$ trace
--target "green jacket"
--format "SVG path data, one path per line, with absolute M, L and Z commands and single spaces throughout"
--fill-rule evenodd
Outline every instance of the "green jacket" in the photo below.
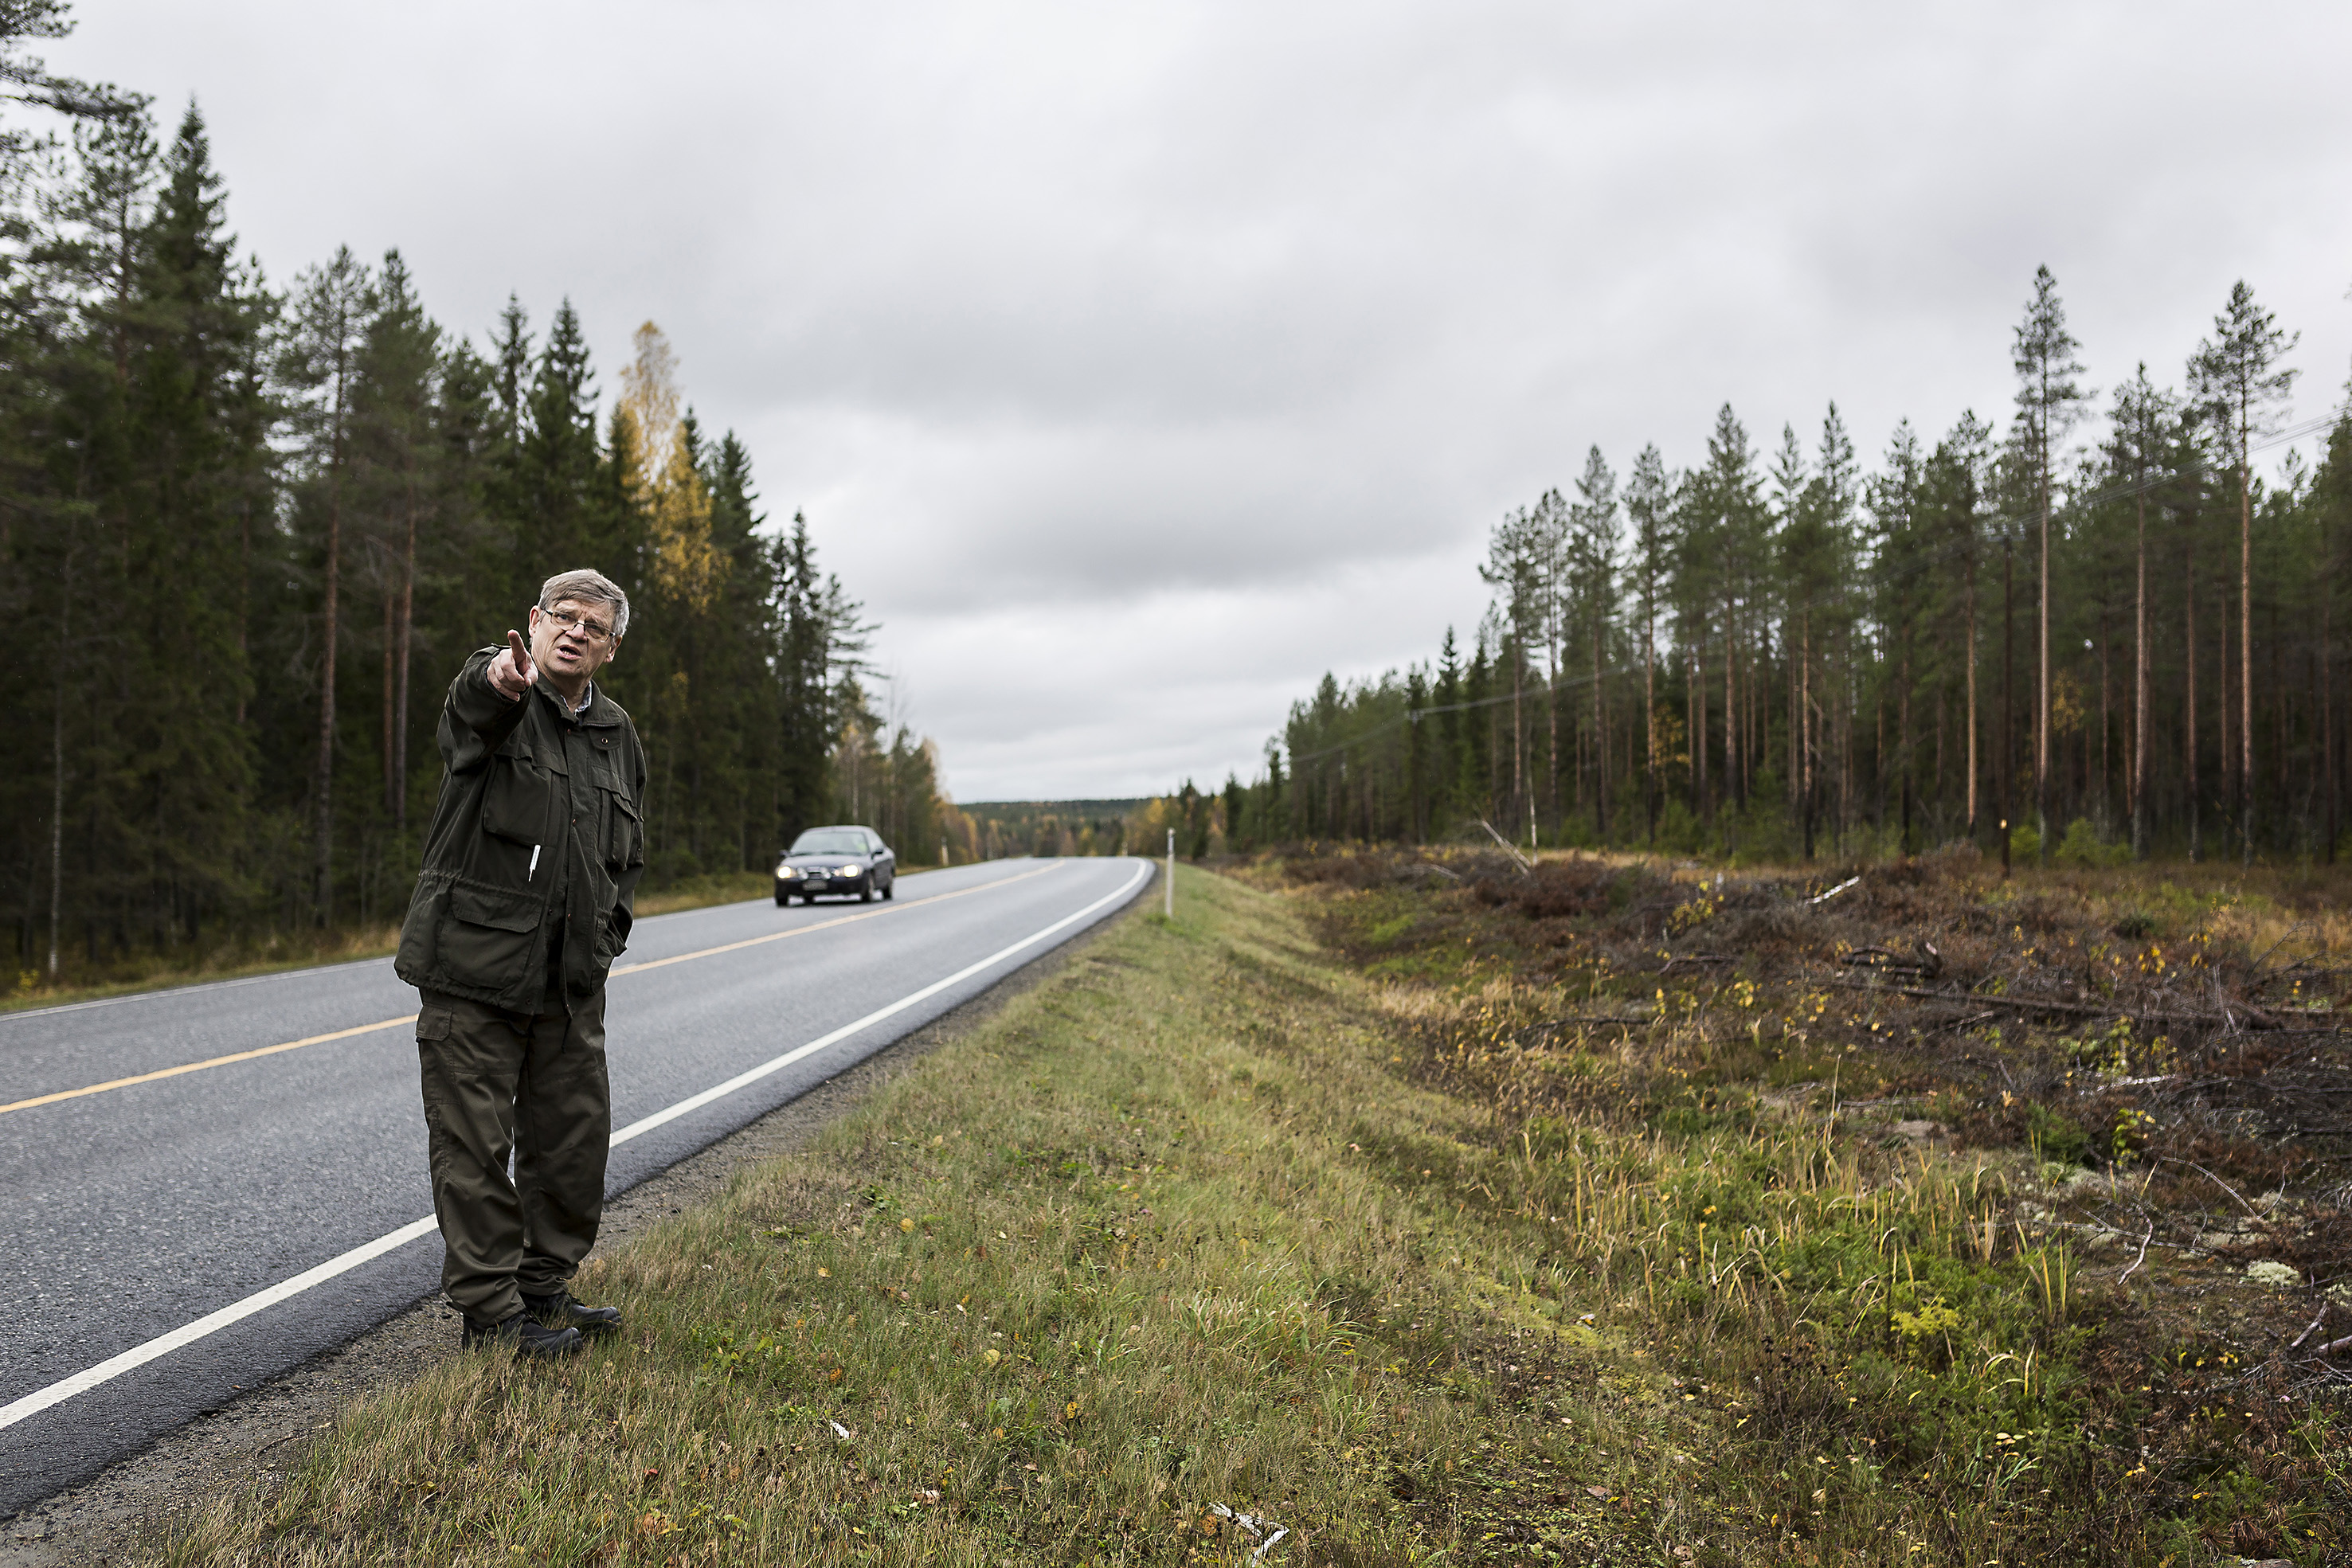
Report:
M 644 750 L 628 715 L 596 687 L 587 711 L 575 721 L 561 695 L 542 679 L 521 699 L 509 700 L 490 686 L 486 669 L 499 649 L 484 648 L 470 656 L 450 687 L 437 732 L 446 771 L 395 962 L 398 977 L 423 990 L 445 992 L 522 1014 L 569 1010 L 595 995 L 632 929 L 634 894 L 644 867 L 643 789 L 646 770 Z M 548 955 L 561 942 L 563 998 L 547 996 Z

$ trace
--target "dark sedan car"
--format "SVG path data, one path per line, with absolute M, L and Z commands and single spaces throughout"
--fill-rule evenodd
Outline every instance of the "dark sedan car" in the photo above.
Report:
M 810 902 L 822 895 L 856 896 L 864 901 L 892 898 L 895 887 L 895 854 L 872 830 L 860 826 L 836 825 L 811 828 L 801 834 L 781 861 L 775 872 L 774 894 L 776 904 L 783 907 L 796 898 Z

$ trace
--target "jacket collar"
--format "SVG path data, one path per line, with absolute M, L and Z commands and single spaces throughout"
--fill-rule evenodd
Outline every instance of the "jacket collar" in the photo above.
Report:
M 600 685 L 592 679 L 588 690 L 588 702 L 585 707 L 575 712 L 561 692 L 541 675 L 534 683 L 534 689 L 545 696 L 559 716 L 583 727 L 600 727 L 617 726 L 622 720 L 621 710 L 604 693 Z

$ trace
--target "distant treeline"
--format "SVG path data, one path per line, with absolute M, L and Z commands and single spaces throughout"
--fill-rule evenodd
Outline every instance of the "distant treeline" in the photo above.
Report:
M 1153 857 L 1167 852 L 1171 831 L 1177 853 L 1194 860 L 1229 849 L 1227 825 L 1243 797 L 1243 786 L 1230 781 L 1225 794 L 1203 793 L 1188 780 L 1178 789 L 1156 798 L 979 802 L 944 809 L 955 831 L 958 858 L 991 859 L 1029 855 L 1048 856 L 1140 854 Z
M 1551 489 L 1495 527 L 1482 573 L 1495 598 L 1465 647 L 1450 630 L 1433 662 L 1345 685 L 1329 676 L 1293 713 L 1252 786 L 1232 785 L 1236 844 L 1307 838 L 1416 840 L 1493 829 L 1519 842 L 1643 845 L 1776 856 L 1898 852 L 1964 839 L 2041 855 L 2102 861 L 2153 853 L 2333 858 L 2342 822 L 2345 695 L 2335 624 L 2352 508 L 2352 418 L 2286 424 L 2294 339 L 2238 284 L 2174 391 L 2139 364 L 2112 388 L 2101 439 L 2077 449 L 2066 434 L 2094 404 L 2053 277 L 2042 268 L 2012 344 L 2017 409 L 2006 433 L 1969 413 L 1933 442 L 1899 424 L 1875 473 L 1864 474 L 1833 404 L 1810 452 L 1790 427 L 1766 461 L 1728 404 L 1717 415 L 1702 465 L 1677 473 L 1649 445 L 1622 478 L 1595 446 L 1570 494 Z M 2326 432 L 2324 461 L 2263 457 L 2286 440 Z
M 972 858 L 993 859 L 1018 856 L 1114 855 L 1133 852 L 1140 838 L 1132 839 L 1128 820 L 1150 803 L 1143 799 L 975 802 L 960 807 Z
M 202 120 L 193 108 L 161 147 L 141 100 L 39 77 L 72 127 L 69 145 L 0 138 L 0 722 L 10 766 L 0 773 L 0 887 L 26 982 L 66 963 L 264 933 L 397 919 L 407 897 L 441 769 L 434 737 L 443 689 L 468 652 L 520 625 L 547 574 L 590 565 L 619 580 L 634 601 L 629 632 L 602 682 L 636 719 L 651 758 L 647 829 L 650 883 L 761 867 L 803 825 L 839 818 L 871 821 L 896 841 L 929 844 L 944 820 L 932 747 L 876 718 L 861 679 L 869 627 L 838 580 L 821 571 L 807 524 L 765 528 L 748 451 L 731 433 L 713 439 L 679 401 L 669 348 L 649 322 L 603 417 L 581 323 L 567 303 L 539 331 L 511 301 L 482 350 L 429 319 L 397 251 L 369 267 L 343 250 L 279 290 L 236 250 Z

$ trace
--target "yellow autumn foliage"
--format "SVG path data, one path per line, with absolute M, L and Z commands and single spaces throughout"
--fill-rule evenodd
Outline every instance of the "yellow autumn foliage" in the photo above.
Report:
M 654 583 L 668 597 L 699 612 L 710 606 L 728 576 L 730 559 L 712 544 L 710 495 L 694 464 L 679 413 L 680 400 L 676 382 L 677 358 L 657 326 L 648 319 L 635 333 L 635 359 L 622 371 L 622 392 L 614 418 L 614 444 L 625 462 L 627 491 L 648 520 Z

